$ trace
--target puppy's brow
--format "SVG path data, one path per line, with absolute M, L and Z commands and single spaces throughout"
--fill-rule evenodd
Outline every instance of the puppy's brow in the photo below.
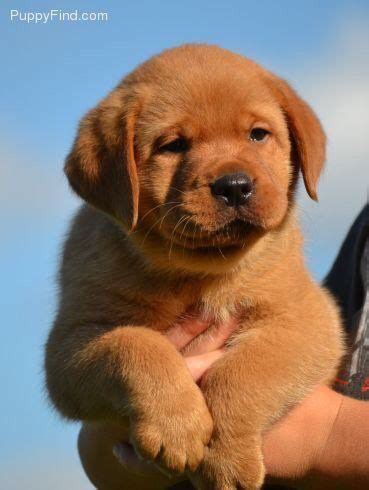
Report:
M 182 136 L 179 130 L 174 128 L 168 128 L 170 129 L 165 130 L 160 134 L 155 136 L 153 145 L 155 149 L 157 149 L 161 146 L 169 143 L 175 139 Z
M 180 134 L 176 132 L 176 133 L 167 134 L 163 134 L 158 137 L 155 141 L 155 145 L 159 147 L 159 146 L 170 143 L 172 141 L 181 136 Z

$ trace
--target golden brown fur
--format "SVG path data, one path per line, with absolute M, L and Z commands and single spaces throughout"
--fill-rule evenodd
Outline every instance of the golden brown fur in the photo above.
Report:
M 178 472 L 186 469 L 198 488 L 219 489 L 260 488 L 264 477 L 261 449 L 261 433 L 292 405 L 300 401 L 316 384 L 331 381 L 342 353 L 340 322 L 333 300 L 308 275 L 302 257 L 302 239 L 297 222 L 293 199 L 299 170 L 302 174 L 308 194 L 316 200 L 316 186 L 324 161 L 325 136 L 315 115 L 287 84 L 246 58 L 216 47 L 201 45 L 188 45 L 165 52 L 140 66 L 85 117 L 65 167 L 71 186 L 87 202 L 75 217 L 64 251 L 60 275 L 60 306 L 46 349 L 47 384 L 52 401 L 65 417 L 82 420 L 110 420 L 122 425 L 129 421 L 132 440 L 141 453 Z M 193 382 L 181 356 L 165 337 L 165 331 L 190 311 L 209 320 L 209 332 L 231 316 L 237 318 L 239 327 L 230 341 L 227 353 L 212 367 L 199 387 Z M 249 202 L 242 210 L 231 208 L 212 196 L 210 184 L 221 175 L 241 171 L 248 174 L 256 187 Z M 250 141 L 250 129 L 259 127 L 269 130 L 265 142 Z M 166 151 L 165 146 L 180 136 L 185 147 L 179 152 Z

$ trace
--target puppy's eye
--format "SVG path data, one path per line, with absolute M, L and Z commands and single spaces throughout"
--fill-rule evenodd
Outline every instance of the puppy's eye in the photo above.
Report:
M 260 128 L 256 127 L 252 129 L 249 136 L 250 140 L 254 142 L 261 142 L 267 139 L 267 138 L 270 133 L 269 131 L 263 128 Z
M 189 144 L 187 140 L 184 138 L 180 137 L 166 144 L 164 144 L 159 146 L 159 152 L 162 153 L 168 152 L 173 153 L 182 153 L 188 150 Z

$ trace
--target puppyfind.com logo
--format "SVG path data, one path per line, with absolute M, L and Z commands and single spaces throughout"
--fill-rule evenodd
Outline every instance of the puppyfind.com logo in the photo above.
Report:
M 70 11 L 65 11 L 58 9 L 54 9 L 47 11 L 21 11 L 13 8 L 9 13 L 11 22 L 24 22 L 30 24 L 46 24 L 50 22 L 71 22 L 88 21 L 95 22 L 108 21 L 108 12 L 82 12 L 77 9 Z

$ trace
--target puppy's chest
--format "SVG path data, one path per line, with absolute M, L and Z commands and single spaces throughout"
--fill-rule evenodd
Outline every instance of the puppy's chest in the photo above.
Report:
M 192 318 L 197 319 L 209 324 L 209 326 L 216 326 L 229 321 L 234 321 L 246 327 L 253 307 L 252 301 L 242 288 L 237 289 L 220 286 L 221 287 L 202 288 L 195 288 L 189 293 L 185 294 L 171 294 L 163 295 L 159 298 L 153 298 L 150 307 L 150 315 L 153 328 L 164 331 L 171 327 L 174 324 L 180 324 Z
M 198 310 L 201 317 L 205 319 L 208 318 L 212 318 L 217 323 L 225 322 L 232 319 L 239 319 L 245 316 L 252 305 L 249 297 L 240 290 L 233 290 L 229 291 L 223 288 L 219 288 L 218 290 L 214 290 L 208 291 L 201 295 L 198 301 Z

